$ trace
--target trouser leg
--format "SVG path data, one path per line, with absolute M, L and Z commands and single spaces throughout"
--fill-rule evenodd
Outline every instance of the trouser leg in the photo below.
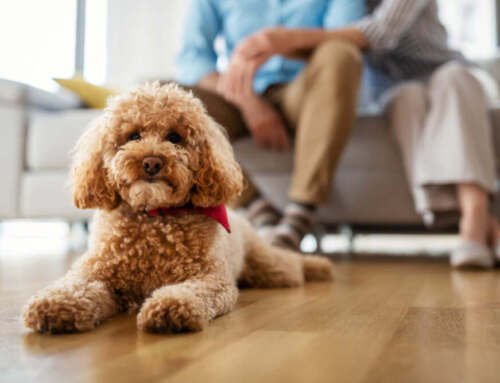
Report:
M 453 63 L 438 69 L 428 83 L 408 83 L 399 87 L 388 110 L 392 130 L 401 150 L 408 178 L 411 185 L 417 211 L 422 214 L 427 224 L 446 223 L 460 210 L 456 190 L 456 184 L 472 183 L 480 186 L 491 193 L 495 187 L 495 167 L 490 123 L 487 108 L 487 101 L 480 85 L 466 67 Z
M 394 97 L 388 108 L 388 115 L 390 123 L 390 127 L 394 137 L 400 148 L 405 168 L 410 182 L 414 185 L 414 169 L 418 146 L 427 112 L 427 102 L 426 89 L 424 84 L 419 82 L 411 82 L 399 86 L 395 91 Z
M 294 166 L 289 196 L 292 201 L 316 205 L 326 202 L 334 171 L 354 124 L 361 74 L 362 60 L 359 52 L 353 45 L 338 41 L 328 41 L 317 48 L 303 72 L 294 81 L 284 88 L 280 102 L 281 108 L 287 119 L 296 126 Z
M 399 147 L 409 185 L 411 189 L 417 212 L 424 214 L 430 210 L 430 204 L 427 193 L 418 183 L 416 179 L 416 170 L 420 149 L 420 145 L 428 110 L 428 98 L 426 85 L 422 82 L 409 82 L 401 85 L 396 88 L 391 102 L 388 106 L 387 110 L 390 126 L 393 136 Z
M 235 140 L 249 133 L 239 109 L 234 105 L 226 100 L 218 94 L 207 89 L 195 86 L 196 87 L 183 87 L 186 89 L 192 91 L 195 96 L 200 99 L 205 106 L 209 115 L 220 125 L 225 129 L 231 141 Z
M 220 125 L 225 129 L 230 140 L 233 141 L 248 134 L 248 129 L 238 108 L 224 99 L 224 98 L 212 91 L 199 87 L 185 87 L 186 89 L 191 90 L 196 97 L 200 99 L 205 106 L 209 115 Z M 248 205 L 259 193 L 257 189 L 252 182 L 244 170 L 245 176 L 245 180 L 246 186 L 241 196 L 229 204 L 232 208 L 236 208 Z
M 495 191 L 495 184 L 496 180 L 492 130 L 488 112 L 488 105 L 486 97 L 480 84 L 470 72 L 467 67 L 455 63 L 451 63 L 444 66 L 433 75 L 429 84 L 430 106 L 422 137 L 421 148 L 416 169 L 416 178 L 418 183 L 425 186 L 440 185 L 455 185 L 459 183 L 475 183 L 490 192 Z

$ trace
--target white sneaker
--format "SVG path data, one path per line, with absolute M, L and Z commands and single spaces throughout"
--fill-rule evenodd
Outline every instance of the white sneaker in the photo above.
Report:
M 456 268 L 472 267 L 491 268 L 494 266 L 494 260 L 492 252 L 486 245 L 473 241 L 463 240 L 457 248 L 451 253 L 450 260 L 451 265 Z

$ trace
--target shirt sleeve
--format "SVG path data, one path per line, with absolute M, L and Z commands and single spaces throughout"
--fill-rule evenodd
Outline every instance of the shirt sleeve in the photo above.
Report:
M 351 27 L 357 28 L 363 32 L 370 45 L 370 50 L 375 51 L 383 51 L 390 50 L 395 48 L 406 31 L 410 29 L 426 7 L 432 0 L 383 0 L 381 4 L 375 9 L 374 13 L 351 25 Z
M 365 4 L 365 0 L 330 0 L 326 10 L 323 23 L 323 27 L 327 29 L 339 29 L 362 19 L 367 14 Z
M 181 84 L 191 86 L 195 85 L 206 75 L 216 70 L 217 59 L 217 55 L 214 48 L 214 42 L 221 29 L 221 19 L 213 0 L 191 0 L 185 19 L 181 49 L 176 60 L 176 81 Z

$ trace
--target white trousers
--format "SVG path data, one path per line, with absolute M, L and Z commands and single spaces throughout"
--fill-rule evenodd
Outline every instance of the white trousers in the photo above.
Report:
M 412 189 L 416 210 L 423 215 L 425 222 L 430 225 L 435 224 L 439 213 L 458 212 L 459 208 L 456 190 L 456 183 L 473 183 L 479 185 L 491 194 L 496 191 L 496 177 L 492 130 L 488 112 L 488 102 L 484 89 L 468 67 L 458 63 L 449 63 L 436 70 L 427 82 L 406 82 L 395 89 L 387 110 L 394 136 L 400 147 L 409 183 Z

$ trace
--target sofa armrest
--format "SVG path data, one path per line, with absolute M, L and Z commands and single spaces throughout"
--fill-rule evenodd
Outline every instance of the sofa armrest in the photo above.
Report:
M 31 110 L 39 110 L 56 111 L 80 108 L 82 106 L 82 102 L 78 96 L 69 91 L 62 89 L 55 92 L 50 92 L 36 87 L 10 80 L 0 78 L 0 105 L 18 105 Z
M 20 105 L 8 104 L 0 104 L 0 163 L 2 171 L 0 186 L 0 219 L 11 218 L 18 216 L 19 208 L 20 184 L 24 163 L 23 156 L 25 115 L 25 111 Z

